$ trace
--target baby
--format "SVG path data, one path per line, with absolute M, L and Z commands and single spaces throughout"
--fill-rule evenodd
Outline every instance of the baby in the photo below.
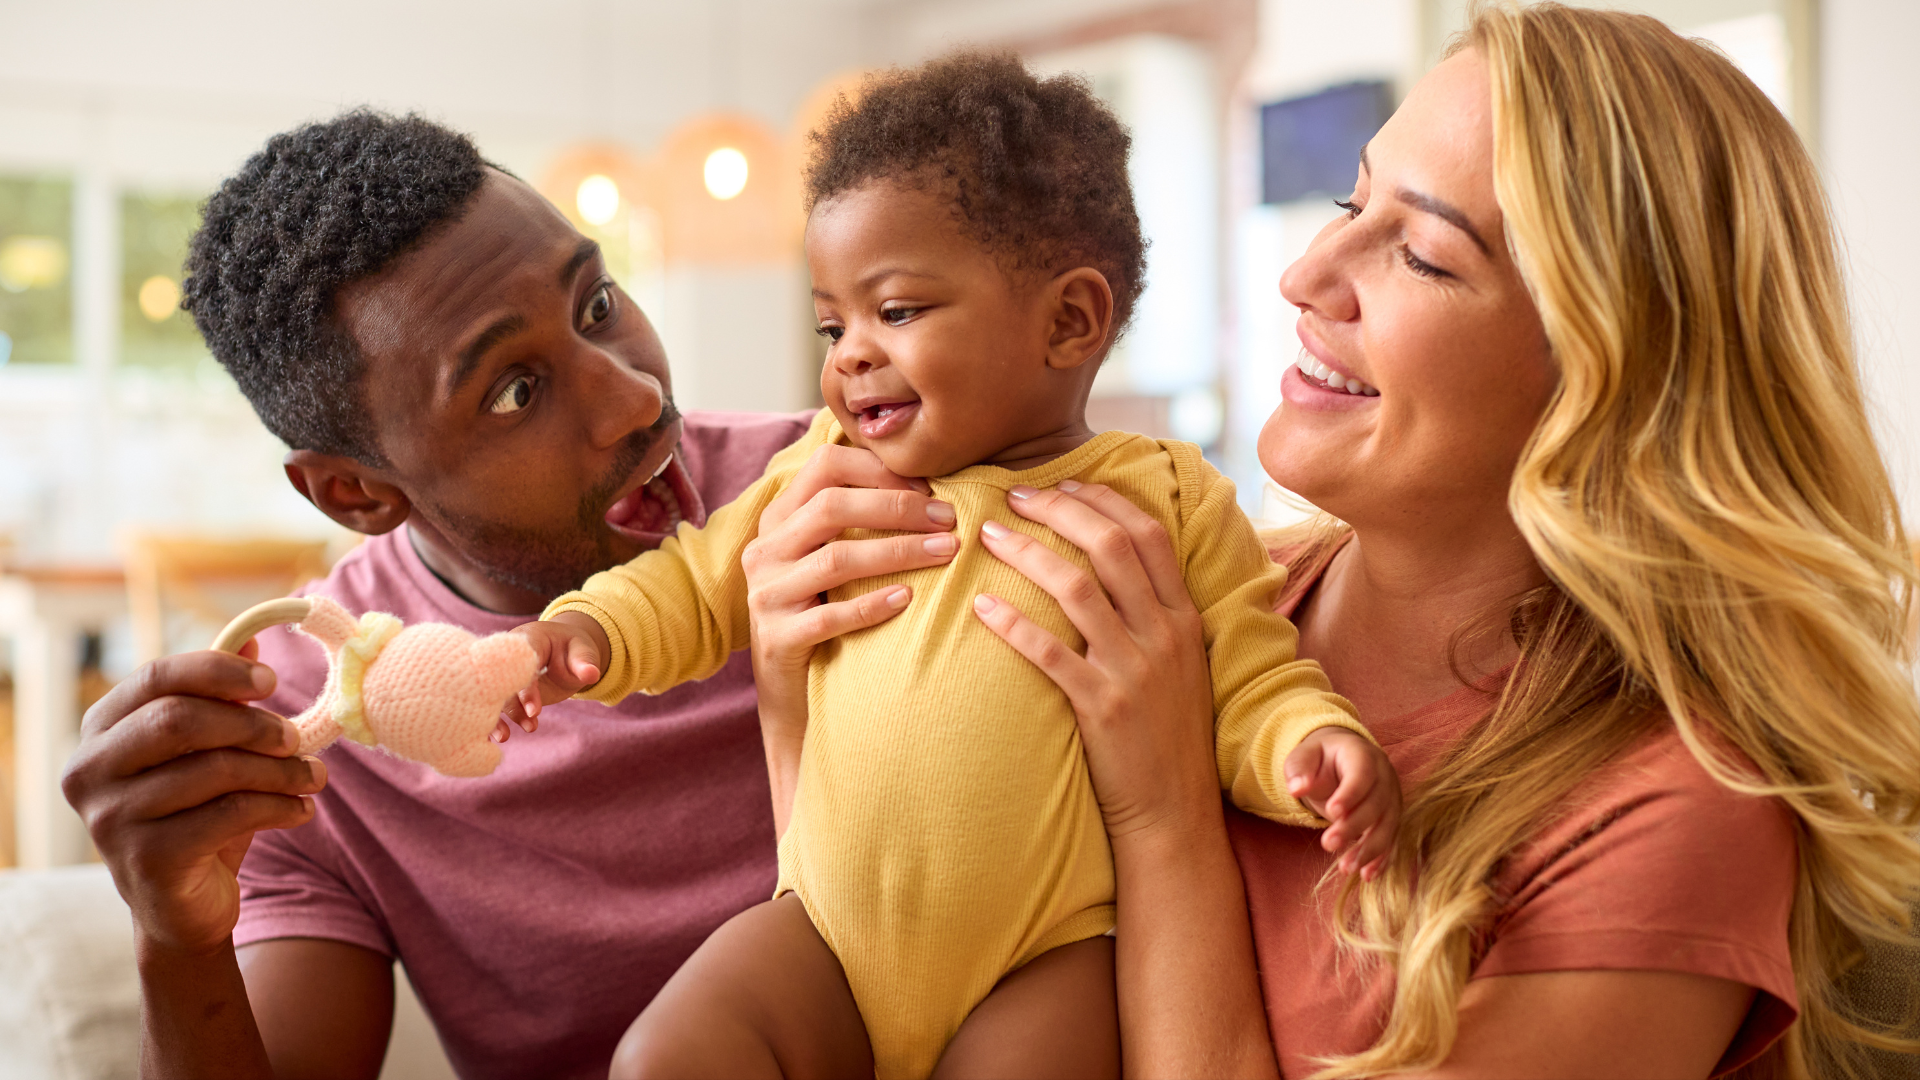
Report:
M 909 606 L 891 620 L 817 648 L 809 671 L 809 719 L 789 827 L 780 839 L 778 897 L 795 893 L 806 918 L 737 919 L 728 932 L 759 936 L 734 954 L 730 978 L 804 985 L 790 1000 L 797 1014 L 835 1008 L 849 986 L 880 1077 L 924 1077 L 1002 978 L 1048 954 L 1114 929 L 1114 868 L 1070 705 L 1060 689 L 977 620 L 974 599 L 991 592 L 1076 649 L 1085 644 L 1056 602 L 978 543 L 979 530 L 1018 529 L 1089 570 L 1084 553 L 1008 510 L 1007 499 L 1071 480 L 1107 485 L 1165 524 L 1204 624 L 1213 684 L 1220 780 L 1238 806 L 1277 821 L 1311 827 L 1327 823 L 1288 791 L 1283 759 L 1305 743 L 1328 766 L 1312 801 L 1322 811 L 1342 779 L 1365 796 L 1340 809 L 1348 835 L 1382 841 L 1398 791 L 1390 766 L 1316 664 L 1294 657 L 1295 631 L 1272 607 L 1284 582 L 1224 480 L 1193 445 L 1088 428 L 1083 415 L 1094 374 L 1142 290 L 1143 248 L 1126 173 L 1127 134 L 1077 79 L 1036 80 L 1014 59 L 964 55 L 877 80 L 824 125 L 809 169 L 807 251 L 819 330 L 830 342 L 820 381 L 826 409 L 741 497 L 631 563 L 595 576 L 524 629 L 547 665 L 540 701 L 576 693 L 607 702 L 709 676 L 748 642 L 747 588 L 740 560 L 764 510 L 822 445 L 869 449 L 898 476 L 923 478 L 954 514 L 961 548 L 949 565 L 858 582 L 829 594 L 835 601 L 902 583 L 911 587 Z M 649 1034 L 680 1045 L 648 1057 L 695 1072 L 724 1046 L 757 1039 L 771 1068 L 811 1059 L 801 1043 L 833 1025 L 773 1021 L 719 988 Z M 1095 962 L 1033 964 L 1025 993 L 1112 1001 L 1112 950 L 1098 949 Z M 814 988 L 796 968 L 794 938 L 818 936 L 841 967 Z M 996 1044 L 1053 1037 L 983 1008 L 976 1017 Z M 724 977 L 696 962 L 674 982 Z

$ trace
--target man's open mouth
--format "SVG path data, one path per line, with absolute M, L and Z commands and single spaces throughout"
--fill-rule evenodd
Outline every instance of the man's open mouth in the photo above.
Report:
M 615 501 L 603 517 L 608 525 L 621 534 L 652 544 L 673 533 L 683 521 L 693 521 L 696 525 L 704 523 L 703 506 L 675 452 L 662 461 L 645 481 Z

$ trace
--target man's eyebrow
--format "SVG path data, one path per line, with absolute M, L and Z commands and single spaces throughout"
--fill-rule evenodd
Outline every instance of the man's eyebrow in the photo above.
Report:
M 561 269 L 558 280 L 562 287 L 569 286 L 580 268 L 597 256 L 601 247 L 595 240 L 588 238 L 581 241 L 568 261 Z
M 1395 192 L 1396 198 L 1412 208 L 1438 216 L 1466 233 L 1485 254 L 1491 257 L 1491 250 L 1488 244 L 1474 228 L 1469 218 L 1457 208 L 1437 198 L 1404 188 L 1398 188 Z
M 523 315 L 513 314 L 500 318 L 491 324 L 460 352 L 457 364 L 449 385 L 448 396 L 456 395 L 463 384 L 474 374 L 485 355 L 500 342 L 525 329 L 527 321 Z

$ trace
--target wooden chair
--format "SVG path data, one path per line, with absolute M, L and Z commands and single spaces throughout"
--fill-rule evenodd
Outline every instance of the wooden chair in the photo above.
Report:
M 208 537 L 131 533 L 124 538 L 128 600 L 138 664 L 172 653 L 202 648 L 232 617 L 258 601 L 284 595 L 302 583 L 328 572 L 327 541 L 277 538 Z

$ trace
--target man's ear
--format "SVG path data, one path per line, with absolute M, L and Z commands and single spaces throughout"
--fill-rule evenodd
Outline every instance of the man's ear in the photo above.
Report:
M 1076 368 L 1102 355 L 1110 341 L 1114 308 L 1112 289 L 1102 273 L 1091 267 L 1081 266 L 1056 275 L 1049 283 L 1049 293 L 1053 300 L 1053 320 L 1047 358 L 1048 367 L 1062 370 Z
M 285 457 L 283 466 L 290 483 L 310 502 L 334 521 L 354 531 L 368 535 L 384 534 L 405 522 L 410 514 L 411 502 L 402 490 L 379 478 L 371 468 L 351 458 L 305 450 L 294 450 Z

